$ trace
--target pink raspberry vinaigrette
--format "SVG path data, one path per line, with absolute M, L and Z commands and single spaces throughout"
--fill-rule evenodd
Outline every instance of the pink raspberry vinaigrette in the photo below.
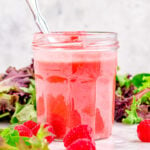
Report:
M 36 85 L 37 107 L 38 122 L 43 123 L 47 122 L 53 126 L 57 139 L 63 139 L 66 134 L 70 129 L 79 125 L 84 124 L 89 126 L 93 129 L 94 133 L 94 138 L 98 139 L 110 137 L 114 118 L 114 106 L 115 84 L 115 79 L 117 64 L 117 50 L 118 46 L 117 37 L 116 33 L 103 32 L 55 32 L 50 34 L 46 34 L 39 33 L 35 34 L 33 43 L 33 47 L 35 67 Z M 54 42 L 48 41 L 48 37 L 54 38 Z

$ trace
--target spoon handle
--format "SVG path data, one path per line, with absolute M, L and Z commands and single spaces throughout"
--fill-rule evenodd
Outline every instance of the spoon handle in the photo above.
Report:
M 44 18 L 42 16 L 39 9 L 38 5 L 37 0 L 26 0 L 27 3 L 32 13 L 36 24 L 39 29 L 42 33 L 49 33 L 49 30 Z

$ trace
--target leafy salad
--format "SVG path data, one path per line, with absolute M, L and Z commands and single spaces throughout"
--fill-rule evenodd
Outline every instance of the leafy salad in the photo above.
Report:
M 24 68 L 17 70 L 17 69 L 13 67 L 9 67 L 6 71 L 5 73 L 0 75 L 0 121 L 3 120 L 10 120 L 10 121 L 12 124 L 25 122 L 25 121 L 29 120 L 33 120 L 36 121 L 36 106 L 35 87 L 35 82 L 34 75 L 33 62 L 32 64 Z
M 138 74 L 132 77 L 131 75 L 118 75 L 117 73 L 116 80 L 116 87 L 115 106 L 115 120 L 119 122 L 122 122 L 126 124 L 133 124 L 140 123 L 140 121 L 146 119 L 150 119 L 150 74 L 146 73 L 140 73 L 142 74 Z

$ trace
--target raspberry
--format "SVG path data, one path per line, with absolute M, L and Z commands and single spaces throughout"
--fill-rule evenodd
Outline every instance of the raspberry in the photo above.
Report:
M 14 129 L 18 131 L 20 136 L 28 137 L 32 137 L 32 135 L 33 135 L 31 130 L 27 127 L 23 125 L 17 125 L 17 127 L 16 125 Z
M 32 131 L 33 135 L 35 135 L 36 136 L 38 131 L 40 127 L 40 124 L 37 124 L 33 129 L 32 127 Z
M 71 144 L 71 145 L 67 147 L 67 150 L 96 150 L 95 146 L 91 140 L 87 139 L 79 139 L 77 140 Z
M 37 123 L 31 120 L 28 121 L 23 124 L 23 125 L 29 128 L 30 129 L 34 128 L 37 124 Z
M 63 143 L 64 141 L 64 146 L 67 147 L 71 144 L 78 139 L 82 139 L 85 138 L 91 140 L 92 140 L 92 129 L 87 125 L 80 125 L 76 127 L 71 129 L 64 138 Z
M 55 137 L 53 136 L 49 136 L 45 137 L 45 138 L 49 144 L 53 142 L 51 141 L 54 141 Z
M 150 120 L 143 120 L 145 121 L 141 121 L 139 125 L 137 127 L 137 132 L 139 139 L 143 142 L 150 142 Z

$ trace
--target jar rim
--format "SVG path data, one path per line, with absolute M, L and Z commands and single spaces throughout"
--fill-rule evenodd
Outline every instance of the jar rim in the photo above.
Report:
M 54 35 L 59 35 L 64 34 L 64 37 L 65 36 L 71 35 L 75 35 L 79 34 L 82 35 L 86 35 L 90 36 L 97 35 L 101 36 L 106 35 L 117 37 L 118 34 L 116 32 L 104 31 L 57 31 L 55 32 L 48 33 L 36 32 L 35 31 L 34 36 L 43 35 L 47 36 Z M 64 33 L 67 33 L 65 34 Z
M 76 48 L 75 49 L 79 48 L 81 50 L 82 47 L 83 49 L 83 45 L 84 43 L 84 48 L 88 46 L 88 47 L 93 48 L 97 46 L 97 47 L 105 49 L 112 48 L 116 49 L 118 48 L 117 33 L 113 32 L 109 32 L 91 31 L 60 31 L 56 32 L 46 33 L 36 32 L 34 35 L 32 46 L 37 49 L 40 48 L 66 48 L 64 49 L 70 48 L 70 45 L 73 47 L 71 47 L 72 49 Z M 48 40 L 48 38 L 54 39 L 57 38 L 57 40 L 51 41 Z M 70 40 L 70 37 L 73 39 L 73 40 Z M 70 41 L 68 41 L 68 37 L 69 39 Z

